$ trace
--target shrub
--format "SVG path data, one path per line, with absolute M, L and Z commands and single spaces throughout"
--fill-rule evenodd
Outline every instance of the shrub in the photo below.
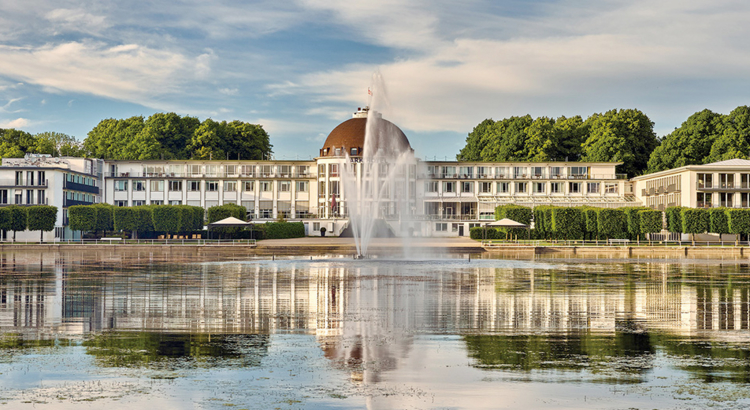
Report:
M 585 233 L 589 235 L 589 238 L 593 238 L 594 236 L 598 236 L 598 214 L 596 208 L 588 207 L 583 207 L 582 210 L 584 221 L 584 229 Z
M 159 232 L 172 233 L 176 233 L 180 231 L 181 223 L 181 213 L 178 207 L 170 205 L 159 205 L 152 207 L 152 217 L 154 230 Z
M 632 240 L 638 239 L 641 235 L 640 218 L 639 212 L 643 210 L 650 210 L 650 208 L 642 207 L 624 207 L 619 209 L 621 209 L 625 212 L 626 216 L 627 224 L 627 231 L 630 238 Z
M 102 232 L 110 231 L 114 229 L 113 220 L 113 214 L 114 206 L 102 203 L 100 204 L 90 205 L 96 209 L 95 226 L 94 231 L 104 231 Z
M 132 231 L 137 230 L 137 225 L 135 219 L 135 214 L 133 208 L 127 207 L 117 207 L 113 210 L 114 222 L 113 220 L 114 230 L 119 231 Z
M 11 217 L 10 229 L 13 231 L 13 240 L 15 241 L 16 236 L 16 232 L 26 230 L 27 226 L 27 209 L 23 207 L 17 206 L 9 206 Z
M 729 234 L 730 233 L 738 235 L 745 234 L 750 234 L 750 210 L 746 209 L 729 209 L 726 211 L 727 217 Z
M 153 213 L 152 206 L 139 206 L 131 208 L 133 209 L 134 230 L 138 232 L 154 232 Z
M 707 232 L 710 227 L 709 215 L 706 209 L 696 208 L 685 208 L 681 211 L 681 215 L 683 226 L 683 233 L 693 234 Z
M 97 211 L 95 207 L 90 205 L 76 205 L 68 208 L 68 225 L 71 230 L 78 231 L 94 231 L 96 228 L 96 213 Z
M 645 235 L 647 234 L 660 232 L 663 228 L 663 215 L 661 211 L 655 210 L 649 209 L 651 210 L 643 210 L 638 212 L 639 216 L 639 221 L 640 225 L 641 233 Z
M 12 215 L 10 209 L 6 207 L 2 207 L 4 208 L 0 208 L 0 231 L 6 231 L 11 230 Z
M 623 239 L 628 236 L 627 229 L 627 217 L 625 213 L 622 209 L 602 208 L 597 210 L 598 215 L 597 220 L 597 225 L 598 233 L 605 238 L 610 239 Z
M 29 230 L 33 231 L 40 230 L 40 242 L 43 241 L 43 232 L 55 230 L 54 229 L 57 218 L 57 207 L 45 205 L 30 206 L 27 211 L 28 216 L 27 225 Z
M 499 232 L 497 229 L 489 227 L 488 228 L 482 227 L 474 227 L 469 230 L 471 239 L 480 240 L 485 239 L 489 240 L 494 239 L 505 239 L 505 233 Z
M 290 238 L 305 237 L 305 230 L 303 222 L 274 222 L 272 223 L 266 223 L 265 236 L 268 239 L 277 239 Z
M 535 234 L 538 239 L 547 239 L 552 237 L 553 233 L 551 222 L 551 214 L 552 206 L 538 206 L 533 209 L 534 223 L 534 228 Z
M 498 220 L 505 218 L 528 225 L 530 225 L 532 219 L 533 213 L 531 208 L 517 205 L 502 205 L 495 208 L 495 219 Z M 516 235 L 522 238 L 526 238 L 528 230 L 524 228 L 516 228 L 504 229 L 503 227 L 503 232 L 507 232 L 512 235 Z
M 552 227 L 557 238 L 573 240 L 583 238 L 584 226 L 583 214 L 580 208 L 560 207 L 552 208 Z
M 715 208 L 710 208 L 708 212 L 709 212 L 709 231 L 720 235 L 724 234 L 729 233 L 728 221 L 726 212 L 728 208 L 722 207 Z
M 667 227 L 668 231 L 678 233 L 683 233 L 682 218 L 681 213 L 684 207 L 675 206 L 666 208 L 665 212 L 667 223 Z

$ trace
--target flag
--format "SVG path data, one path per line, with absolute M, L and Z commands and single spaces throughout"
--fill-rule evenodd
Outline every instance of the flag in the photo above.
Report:
M 370 88 L 368 88 L 368 95 L 370 95 L 371 97 L 372 93 L 372 92 Z

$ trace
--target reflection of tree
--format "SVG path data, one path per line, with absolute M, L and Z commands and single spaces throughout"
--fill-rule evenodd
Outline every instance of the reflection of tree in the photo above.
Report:
M 84 342 L 88 353 L 96 358 L 99 365 L 107 367 L 129 367 L 152 366 L 160 364 L 167 366 L 193 366 L 197 367 L 236 366 L 242 367 L 259 366 L 262 358 L 266 356 L 270 342 L 268 334 L 234 335 L 188 334 L 153 333 L 147 332 L 130 333 L 126 332 L 108 332 L 99 334 Z
M 690 340 L 668 337 L 658 341 L 670 357 L 676 358 L 676 365 L 680 368 L 691 373 L 691 375 L 707 382 L 724 381 L 729 381 L 746 383 L 750 382 L 750 352 L 746 345 L 742 348 L 734 345 L 718 342 Z
M 580 370 L 586 368 L 602 368 L 607 367 L 630 373 L 641 373 L 651 368 L 654 350 L 649 335 L 645 333 L 627 333 L 619 332 L 612 336 L 588 333 L 560 335 L 473 335 L 464 337 L 470 357 L 476 360 L 475 366 L 481 368 L 506 368 L 527 371 L 542 369 L 571 370 Z

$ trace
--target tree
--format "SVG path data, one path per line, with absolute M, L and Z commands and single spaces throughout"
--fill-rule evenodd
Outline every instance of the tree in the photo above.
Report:
M 628 236 L 627 225 L 627 216 L 622 209 L 600 208 L 598 211 L 597 222 L 598 234 L 608 239 L 621 239 Z
M 141 116 L 135 116 L 127 119 L 106 119 L 99 122 L 89 133 L 83 144 L 87 154 L 92 157 L 106 159 L 134 159 L 127 154 L 132 154 L 132 150 L 126 149 L 131 142 L 137 140 L 138 135 L 144 127 L 144 118 Z
M 137 230 L 137 224 L 135 218 L 135 214 L 132 207 L 115 207 L 113 211 L 113 223 L 115 231 L 128 231 L 132 232 Z
M 675 206 L 666 208 L 665 212 L 667 223 L 667 229 L 671 232 L 679 233 L 683 233 L 682 215 L 681 213 L 684 208 L 682 207 Z
M 722 134 L 712 143 L 710 154 L 706 162 L 714 162 L 738 158 L 747 158 L 750 153 L 750 107 L 746 106 L 740 106 L 735 109 L 728 115 L 724 117 Z
M 0 208 L 0 230 L 3 234 L 2 237 L 5 237 L 5 232 L 11 230 L 12 226 L 12 218 L 11 211 L 8 207 Z
M 723 133 L 725 116 L 706 109 L 692 115 L 678 128 L 663 138 L 659 146 L 654 149 L 648 161 L 648 173 L 681 167 L 688 165 L 705 163 L 710 155 L 712 146 L 718 137 Z
M 552 228 L 558 238 L 571 240 L 580 239 L 583 237 L 585 222 L 583 214 L 580 208 L 564 207 L 556 207 L 552 209 Z
M 495 132 L 495 122 L 491 119 L 486 119 L 479 124 L 467 135 L 465 147 L 461 150 L 457 156 L 457 161 L 481 161 L 482 155 L 481 157 L 482 150 L 486 144 L 490 134 Z
M 23 231 L 27 229 L 27 209 L 23 207 L 13 205 L 9 207 L 11 215 L 11 219 L 10 228 L 13 232 L 13 242 L 16 238 L 16 232 Z
M 722 240 L 722 234 L 729 233 L 728 220 L 726 212 L 728 208 L 722 207 L 715 208 L 709 208 L 709 232 L 720 234 L 720 240 Z
M 59 132 L 43 132 L 34 135 L 35 141 L 33 147 L 30 147 L 30 152 L 42 154 L 49 154 L 55 156 L 65 156 L 80 157 L 84 156 L 84 150 L 82 144 L 73 137 Z
M 527 157 L 526 146 L 526 129 L 530 126 L 533 121 L 531 115 L 527 115 L 522 117 L 513 117 L 496 122 L 491 132 L 486 135 L 482 142 L 483 146 L 481 153 L 481 161 L 506 161 L 523 160 Z
M 23 158 L 26 152 L 33 152 L 33 148 L 36 142 L 34 137 L 29 133 L 24 131 L 13 129 L 4 129 L 0 128 L 0 157 L 5 158 Z
M 629 235 L 631 240 L 635 240 L 640 238 L 641 233 L 640 220 L 640 214 L 637 212 L 644 210 L 648 210 L 651 208 L 639 207 L 623 207 L 622 209 L 626 216 L 627 226 L 627 231 Z
M 708 231 L 710 227 L 709 222 L 709 215 L 706 209 L 698 208 L 684 208 L 681 212 L 683 227 L 683 232 L 691 235 L 693 246 L 695 241 L 694 236 L 696 234 L 704 233 Z
M 650 210 L 644 210 L 638 211 L 640 230 L 642 234 L 646 235 L 648 234 L 661 232 L 663 228 L 663 214 L 661 211 L 649 209 Z M 651 238 L 649 235 L 649 245 L 651 242 Z
M 34 231 L 39 230 L 40 232 L 40 242 L 43 242 L 43 233 L 46 231 L 50 231 L 54 230 L 57 217 L 57 207 L 45 205 L 30 206 L 27 211 L 28 215 L 28 222 L 27 220 L 28 230 Z
M 643 113 L 636 109 L 629 109 L 619 110 L 615 109 L 602 114 L 594 114 L 586 120 L 589 130 L 589 135 L 582 147 L 583 151 L 582 160 L 588 162 L 624 162 L 618 168 L 619 172 L 627 173 L 630 178 L 639 174 L 646 168 L 651 153 L 657 145 L 657 140 L 653 128 L 654 123 Z
M 166 205 L 160 205 L 158 206 L 152 206 L 152 213 L 154 230 L 158 232 L 173 233 L 179 232 L 181 224 L 181 212 L 176 206 Z
M 111 205 L 103 203 L 92 205 L 96 210 L 95 231 L 102 231 L 103 233 L 107 231 L 111 231 L 114 229 L 113 218 L 113 210 L 115 207 Z
M 746 209 L 727 209 L 726 213 L 729 232 L 736 235 L 738 242 L 740 235 L 750 234 L 750 210 Z
M 77 231 L 81 231 L 81 235 L 85 231 L 94 231 L 96 228 L 96 208 L 91 205 L 76 205 L 68 207 L 68 225 L 71 230 Z

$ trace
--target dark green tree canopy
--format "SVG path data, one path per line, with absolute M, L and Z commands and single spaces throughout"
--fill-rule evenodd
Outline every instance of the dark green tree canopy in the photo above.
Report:
M 706 109 L 690 116 L 679 128 L 662 138 L 660 145 L 653 151 L 648 162 L 648 172 L 655 172 L 689 165 L 705 163 L 707 158 L 710 154 L 713 144 L 722 133 L 724 128 L 724 116 Z

